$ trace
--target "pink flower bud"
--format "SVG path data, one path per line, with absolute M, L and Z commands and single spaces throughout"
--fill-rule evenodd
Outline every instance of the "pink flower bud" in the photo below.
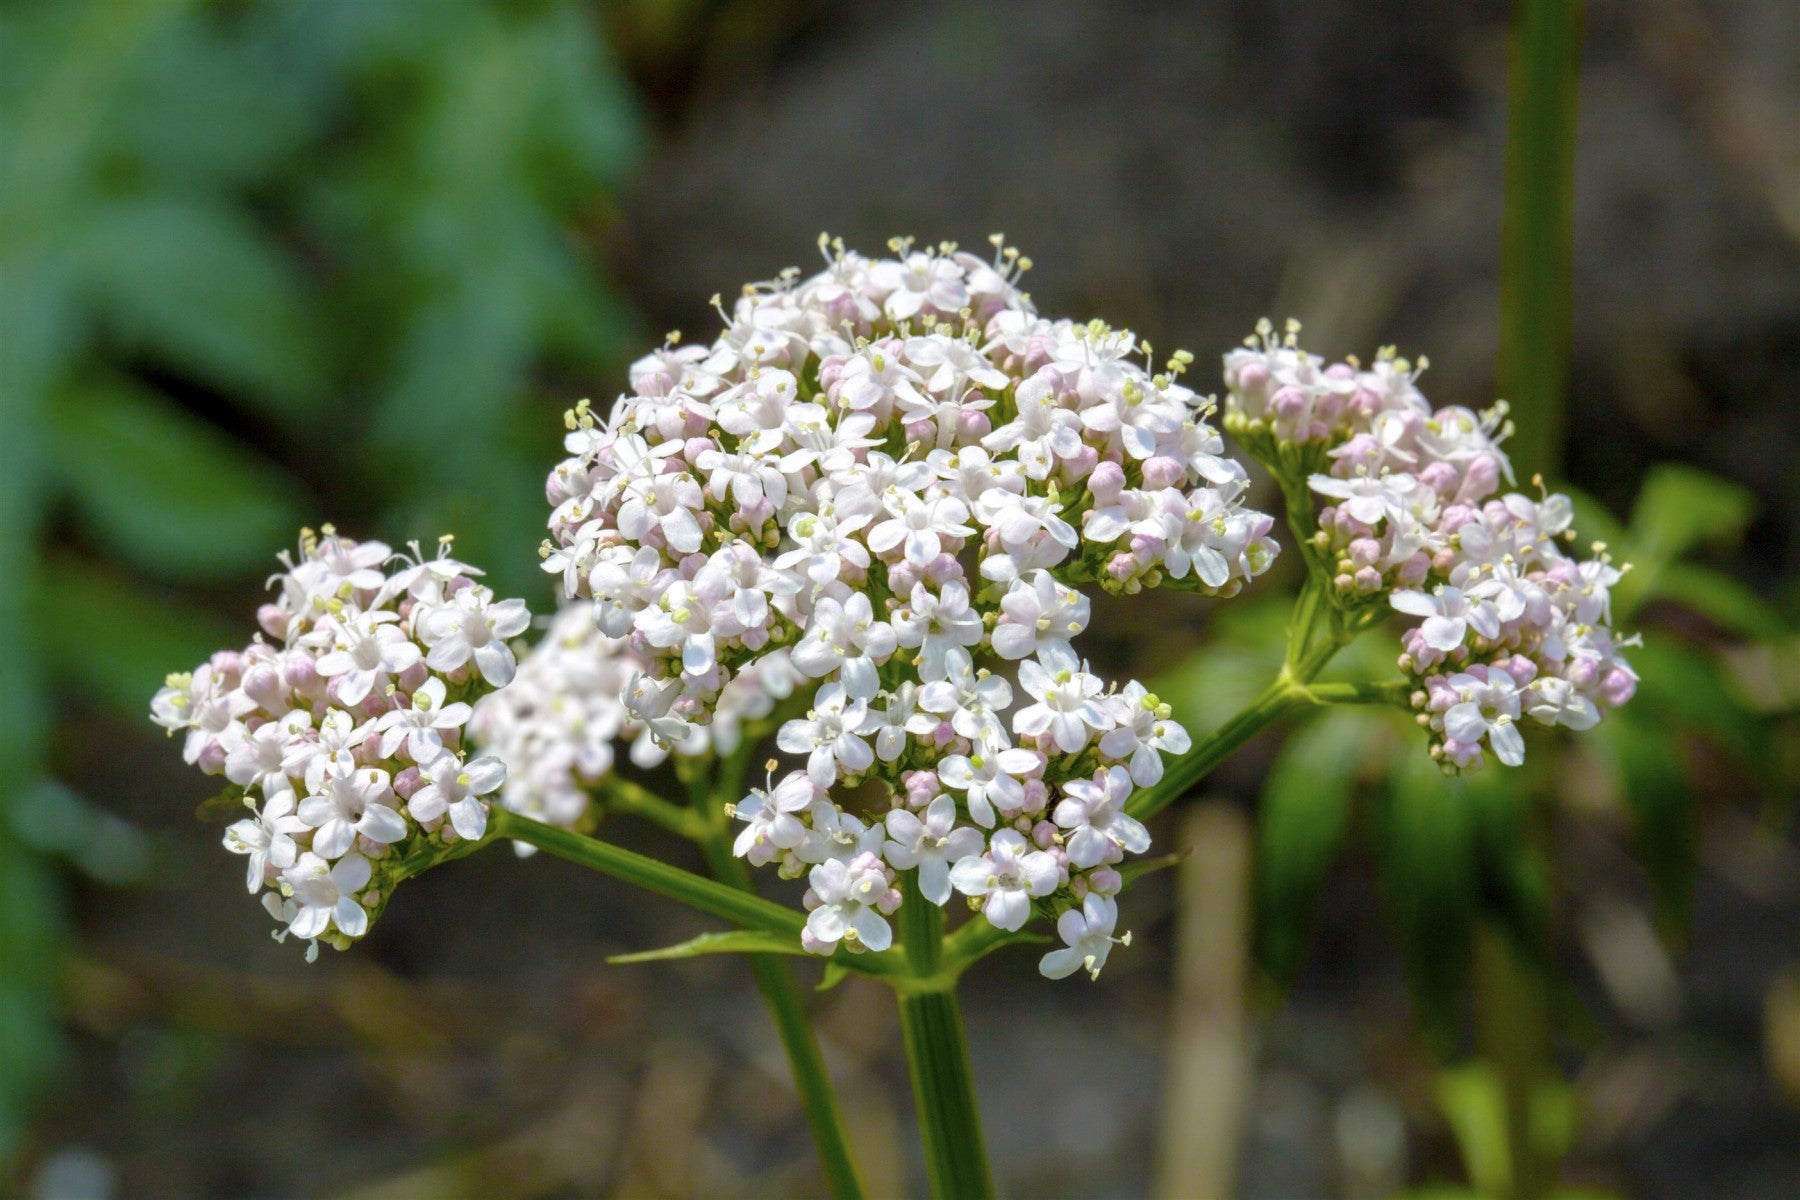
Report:
M 992 424 L 985 412 L 975 409 L 963 409 L 957 416 L 955 426 L 960 439 L 967 443 L 977 441 L 992 431 Z
M 1062 460 L 1061 469 L 1063 476 L 1072 483 L 1081 481 L 1093 471 L 1100 460 L 1098 450 L 1084 442 L 1075 455 Z
M 408 766 L 395 775 L 392 785 L 393 790 L 401 799 L 408 799 L 423 786 L 424 780 L 417 766 Z
M 1091 872 L 1087 878 L 1090 886 L 1093 890 L 1104 896 L 1116 895 L 1123 887 L 1123 879 L 1119 872 L 1111 867 L 1102 867 Z
M 196 759 L 196 764 L 205 774 L 214 775 L 222 773 L 227 755 L 227 750 L 217 738 L 205 742 Z
M 277 604 L 262 604 L 257 611 L 257 621 L 260 628 L 270 637 L 285 640 L 288 622 L 288 614 Z
M 1118 502 L 1126 481 L 1125 473 L 1119 464 L 1112 462 L 1101 462 L 1093 468 L 1088 479 L 1088 486 L 1097 507 L 1110 507 Z
M 1145 461 L 1142 467 L 1142 474 L 1146 488 L 1161 489 L 1179 486 L 1185 477 L 1186 471 L 1184 464 L 1173 458 L 1161 455 L 1152 457 Z

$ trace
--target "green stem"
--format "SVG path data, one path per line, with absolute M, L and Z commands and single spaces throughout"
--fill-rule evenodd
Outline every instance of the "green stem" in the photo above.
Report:
M 496 806 L 490 816 L 494 836 L 522 841 L 557 856 L 688 905 L 745 928 L 766 930 L 799 938 L 806 917 L 800 912 L 623 848 L 535 820 Z
M 799 1097 L 813 1136 L 832 1195 L 847 1200 L 864 1195 L 831 1079 L 792 972 L 775 954 L 748 954 L 753 974 L 781 1037 Z M 748 892 L 752 884 L 742 861 L 732 855 L 728 835 L 721 830 L 698 841 L 719 881 Z
M 1127 802 L 1127 813 L 1142 820 L 1159 812 L 1190 789 L 1253 736 L 1288 713 L 1312 703 L 1303 687 L 1298 686 L 1285 668 L 1257 697 L 1210 735 L 1197 741 L 1189 752 L 1168 765 L 1163 778 L 1152 787 L 1136 791 Z
M 1582 19 L 1580 0 L 1515 0 L 1510 60 L 1510 88 L 1501 261 L 1501 339 L 1497 373 L 1499 393 L 1513 405 L 1520 420 L 1508 449 L 1519 471 L 1554 475 L 1559 470 L 1569 358 L 1575 137 Z
M 606 805 L 610 810 L 626 813 L 649 821 L 690 840 L 696 840 L 706 835 L 709 825 L 700 813 L 667 801 L 640 785 L 612 774 L 603 783 L 600 789 Z
M 1310 683 L 1305 686 L 1305 692 L 1312 702 L 1319 704 L 1391 704 L 1404 706 L 1408 705 L 1413 685 L 1405 680 Z
M 903 903 L 898 913 L 904 947 L 915 987 L 897 989 L 903 1035 L 931 1192 L 934 1197 L 980 1200 L 994 1196 L 963 1024 L 953 981 L 942 976 L 943 912 L 918 893 L 915 871 L 902 872 Z M 930 978 L 936 986 L 917 986 Z

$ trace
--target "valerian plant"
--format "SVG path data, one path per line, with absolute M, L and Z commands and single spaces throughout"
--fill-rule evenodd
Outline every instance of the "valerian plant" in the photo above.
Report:
M 322 532 L 285 559 L 256 641 L 169 681 L 152 712 L 248 812 L 225 835 L 285 936 L 349 947 L 410 875 L 499 839 L 561 855 L 725 918 L 740 930 L 631 958 L 746 951 L 781 1033 L 835 1193 L 860 1191 L 829 1083 L 783 954 L 826 956 L 829 971 L 876 975 L 897 991 L 932 1189 L 941 1196 L 991 1193 L 955 988 L 968 965 L 1009 941 L 1044 941 L 1043 976 L 1099 975 L 1125 933 L 1118 904 L 1152 839 L 1144 823 L 1253 734 L 1294 708 L 1333 703 L 1389 703 L 1415 712 L 1431 757 L 1448 773 L 1522 761 L 1527 727 L 1587 729 L 1632 695 L 1635 678 L 1610 627 L 1608 590 L 1621 574 L 1600 547 L 1578 559 L 1566 499 L 1511 491 L 1505 409 L 1433 408 L 1416 386 L 1420 369 L 1390 351 L 1328 365 L 1267 324 L 1224 359 L 1225 407 L 1181 383 L 1194 357 L 1181 351 L 1161 363 L 1129 330 L 1041 317 L 1018 284 L 1030 261 L 995 237 L 992 257 L 895 240 L 890 258 L 867 258 L 823 238 L 824 270 L 744 287 L 710 345 L 665 344 L 631 366 L 630 389 L 603 415 L 585 400 L 567 414 L 566 458 L 551 471 L 544 562 L 570 601 L 517 668 L 510 643 L 528 624 L 521 601 L 496 601 L 467 564 Z M 1128 597 L 1155 586 L 1229 598 L 1266 571 L 1279 553 L 1271 518 L 1246 504 L 1250 476 L 1228 453 L 1217 420 L 1276 477 L 1306 575 L 1281 672 L 1246 709 L 1197 741 L 1142 683 L 1103 679 L 1079 652 L 1095 591 Z M 648 819 L 698 843 L 717 877 L 710 881 L 591 836 L 607 811 Z M 1397 612 L 1407 618 L 1394 678 L 1317 683 L 1336 651 Z M 746 864 L 807 882 L 802 912 L 757 897 Z M 672 758 L 687 801 L 665 798 L 618 772 L 618 754 L 642 769 Z M 760 784 L 745 782 L 751 760 L 771 736 L 777 752 Z

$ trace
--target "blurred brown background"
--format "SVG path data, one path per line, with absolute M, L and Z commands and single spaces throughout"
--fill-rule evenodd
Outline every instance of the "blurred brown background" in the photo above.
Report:
M 303 519 L 397 540 L 455 528 L 512 593 L 550 607 L 533 558 L 561 407 L 618 390 L 625 362 L 666 328 L 711 336 L 710 295 L 812 260 L 820 229 L 872 251 L 899 232 L 972 244 L 1001 229 L 1038 262 L 1027 283 L 1045 313 L 1104 317 L 1210 362 L 1264 315 L 1298 315 L 1323 353 L 1426 352 L 1434 401 L 1485 404 L 1494 386 L 1507 7 L 1398 0 L 1151 3 L 455 2 L 8 5 L 0 31 L 8 397 L 15 580 L 37 580 L 14 625 L 35 715 L 0 881 L 13 923 L 0 932 L 14 1161 L 0 1191 L 37 1197 L 794 1196 L 822 1190 L 779 1052 L 742 965 L 725 959 L 615 969 L 604 956 L 698 933 L 701 920 L 568 864 L 491 852 L 410 883 L 364 946 L 307 967 L 242 892 L 240 868 L 190 816 L 205 788 L 139 713 L 162 672 L 246 631 L 264 561 Z M 1247 1197 L 1374 1196 L 1458 1170 L 1371 863 L 1353 849 L 1332 872 L 1293 991 L 1281 995 L 1249 965 L 1242 900 L 1252 803 L 1272 746 L 1259 742 L 1216 778 L 1200 826 L 1177 808 L 1153 832 L 1168 847 L 1200 839 L 1196 857 L 1133 888 L 1123 915 L 1137 936 L 1095 986 L 1048 985 L 1021 951 L 975 971 L 965 1001 L 993 1161 L 1007 1195 L 1148 1195 L 1164 1125 L 1205 1104 L 1238 1114 L 1238 1193 Z M 1574 360 L 1566 477 L 1623 516 L 1652 462 L 1678 459 L 1742 483 L 1760 512 L 1723 564 L 1794 618 L 1800 530 L 1800 9 L 1788 0 L 1607 0 L 1589 5 L 1577 161 Z M 1659 943 L 1623 819 L 1579 779 L 1555 827 L 1562 1062 L 1583 1109 L 1569 1176 L 1651 1199 L 1800 1196 L 1800 864 L 1785 801 L 1728 770 L 1700 773 L 1691 938 Z M 873 1192 L 922 1190 L 891 998 L 856 978 L 816 1002 Z M 1166 598 L 1107 609 L 1092 652 L 1116 671 L 1155 676 L 1212 637 L 1210 610 Z M 607 835 L 692 866 L 688 849 L 620 821 Z M 152 470 L 105 467 L 109 439 Z M 1215 1088 L 1181 1090 L 1182 1070 L 1217 1071 Z M 1791 722 L 1772 745 L 1793 763 Z

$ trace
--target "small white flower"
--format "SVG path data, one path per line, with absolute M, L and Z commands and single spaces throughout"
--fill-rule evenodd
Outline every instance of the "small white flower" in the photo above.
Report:
M 1366 525 L 1374 526 L 1383 519 L 1406 511 L 1410 495 L 1417 486 L 1417 479 L 1410 474 L 1390 472 L 1378 475 L 1361 474 L 1344 479 L 1318 473 L 1309 477 L 1309 486 L 1319 494 L 1336 499 L 1350 516 Z
M 253 894 L 264 887 L 270 866 L 279 871 L 293 866 L 298 850 L 293 835 L 305 832 L 309 827 L 294 814 L 295 804 L 294 793 L 290 790 L 272 795 L 263 804 L 260 811 L 252 809 L 253 816 L 234 823 L 225 832 L 223 844 L 231 853 L 247 855 L 247 889 Z
M 481 798 L 495 792 L 506 780 L 506 766 L 500 759 L 489 754 L 464 763 L 454 754 L 446 752 L 420 770 L 426 782 L 408 801 L 407 810 L 420 823 L 431 823 L 447 814 L 457 836 L 470 841 L 480 840 L 486 832 L 487 808 Z
M 1048 571 L 1037 570 L 1028 577 L 1014 580 L 1001 602 L 1002 618 L 993 631 L 992 640 L 995 652 L 1005 659 L 1024 659 L 1046 646 L 1072 650 L 1071 639 L 1085 629 L 1090 619 L 1091 604 L 1086 596 L 1055 580 Z
M 927 736 L 938 728 L 939 720 L 931 714 L 919 712 L 917 703 L 918 687 L 913 683 L 905 680 L 888 697 L 888 704 L 879 715 L 879 722 L 875 730 L 875 749 L 877 757 L 884 762 L 894 762 L 906 751 L 910 736 Z
M 972 897 L 985 897 L 982 910 L 992 924 L 1000 929 L 1015 931 L 1023 926 L 1031 912 L 1030 898 L 1049 895 L 1060 883 L 1060 870 L 1054 856 L 1044 851 L 1031 849 L 1021 834 L 1009 828 L 995 833 L 986 853 L 964 857 L 952 867 L 950 881 L 957 891 Z
M 378 844 L 393 844 L 407 835 L 406 820 L 388 803 L 393 799 L 388 772 L 375 768 L 352 770 L 336 768 L 324 776 L 322 789 L 298 803 L 298 818 L 314 831 L 311 847 L 315 854 L 332 861 L 349 851 L 358 835 Z
M 1094 732 L 1103 732 L 1111 727 L 1114 719 L 1099 699 L 1103 689 L 1102 681 L 1083 670 L 1073 653 L 1047 647 L 1035 658 L 1020 663 L 1019 684 L 1038 702 L 1021 710 L 1014 715 L 1013 732 L 1030 737 L 1048 735 L 1053 744 L 1064 753 L 1080 752 Z
M 791 654 L 793 664 L 808 675 L 819 679 L 839 670 L 847 692 L 854 697 L 872 700 L 879 687 L 879 664 L 891 657 L 897 646 L 895 630 L 889 623 L 875 619 L 868 595 L 858 592 L 841 602 L 829 596 L 820 600 L 814 610 L 806 632 Z
M 971 818 L 985 829 L 995 825 L 995 809 L 1009 817 L 1022 810 L 1025 799 L 1022 781 L 1043 765 L 1043 757 L 1037 752 L 982 739 L 968 756 L 954 755 L 945 757 L 938 766 L 939 780 L 948 788 L 966 793 L 966 804 Z
M 734 806 L 733 816 L 748 823 L 736 839 L 733 850 L 735 855 L 748 858 L 753 865 L 762 865 L 773 859 L 777 852 L 796 849 L 809 831 L 798 815 L 804 813 L 820 798 L 818 790 L 805 773 L 794 772 L 766 790 L 753 788 L 745 798 Z
M 1142 823 L 1124 812 L 1124 805 L 1134 791 L 1132 779 L 1124 768 L 1115 766 L 1089 780 L 1077 779 L 1063 784 L 1064 799 L 1058 803 L 1053 815 L 1056 824 L 1067 832 L 1066 849 L 1071 866 L 1084 869 L 1119 860 L 1124 852 L 1141 853 L 1149 848 L 1151 838 Z
M 1514 680 L 1504 671 L 1489 669 L 1485 679 L 1465 672 L 1451 676 L 1447 683 L 1462 699 L 1443 714 L 1444 731 L 1451 738 L 1468 745 L 1476 745 L 1485 735 L 1499 760 L 1510 767 L 1523 763 L 1525 746 L 1517 724 L 1520 713 L 1520 699 Z
M 378 752 L 382 758 L 392 758 L 404 743 L 408 757 L 415 763 L 430 761 L 443 747 L 442 731 L 459 729 L 469 721 L 472 710 L 470 705 L 460 702 L 446 704 L 446 687 L 442 679 L 434 677 L 425 681 L 409 698 L 406 706 L 397 706 L 377 719 L 375 728 L 380 735 Z
M 282 720 L 267 722 L 237 738 L 226 755 L 225 774 L 230 781 L 248 789 L 260 789 L 264 796 L 291 795 L 294 786 L 288 772 L 295 740 L 310 727 L 310 714 L 304 711 L 288 713 Z
M 944 659 L 943 677 L 925 684 L 919 691 L 919 707 L 928 712 L 946 716 L 957 734 L 970 739 L 1003 739 L 1004 728 L 999 715 L 1012 704 L 1012 688 L 1006 680 L 983 669 L 977 670 L 968 651 L 957 647 L 948 651 Z
M 885 858 L 898 870 L 917 868 L 920 893 L 932 903 L 942 907 L 951 895 L 949 872 L 952 863 L 981 852 L 985 838 L 979 831 L 966 826 L 956 827 L 956 807 L 950 796 L 941 794 L 928 805 L 922 818 L 903 808 L 896 808 L 886 815 L 885 824 L 889 840 L 885 843 Z
M 849 696 L 842 684 L 832 683 L 820 689 L 806 718 L 787 721 L 778 733 L 777 744 L 783 751 L 808 754 L 807 774 L 819 788 L 829 788 L 839 777 L 840 771 L 854 776 L 866 770 L 874 763 L 874 754 L 868 743 L 860 734 L 873 731 L 866 700 Z
M 316 665 L 319 674 L 328 678 L 342 676 L 337 692 L 339 703 L 352 708 L 388 680 L 418 662 L 422 655 L 420 650 L 395 623 L 398 614 L 385 610 L 347 611 L 329 624 L 335 649 L 319 658 Z
M 918 662 L 921 678 L 926 681 L 939 680 L 946 677 L 946 657 L 953 648 L 973 646 L 981 642 L 984 632 L 982 619 L 970 606 L 968 590 L 963 583 L 953 580 L 944 584 L 935 596 L 922 583 L 914 585 L 909 604 L 898 613 L 893 622 L 900 648 L 919 649 Z
M 349 853 L 331 865 L 315 853 L 306 852 L 281 875 L 282 882 L 291 892 L 292 913 L 287 932 L 302 939 L 317 939 L 333 925 L 346 937 L 361 937 L 368 928 L 367 913 L 357 901 L 356 894 L 367 885 L 371 877 L 371 865 L 361 854 Z
M 1046 953 L 1040 961 L 1040 973 L 1051 979 L 1063 979 L 1078 969 L 1086 969 L 1092 979 L 1097 979 L 1108 958 L 1113 945 L 1130 945 L 1130 933 L 1118 938 L 1112 936 L 1117 920 L 1116 902 L 1109 898 L 1090 892 L 1079 909 L 1070 908 L 1058 918 L 1057 929 L 1066 947 Z
M 1462 645 L 1468 629 L 1472 628 L 1484 638 L 1494 639 L 1499 637 L 1499 621 L 1493 606 L 1482 600 L 1472 600 L 1459 588 L 1439 586 L 1431 596 L 1419 591 L 1401 590 L 1390 595 L 1390 605 L 1399 612 L 1425 618 L 1419 630 L 1427 645 L 1442 653 L 1448 653 Z
M 901 549 L 903 560 L 923 568 L 944 552 L 944 537 L 965 538 L 973 534 L 973 528 L 963 523 L 969 516 L 968 507 L 961 500 L 948 496 L 927 499 L 910 490 L 896 486 L 887 488 L 882 498 L 884 507 L 891 517 L 871 527 L 867 537 L 869 548 L 877 554 L 885 556 L 892 550 Z
M 431 611 L 423 620 L 423 632 L 431 647 L 425 661 L 433 671 L 452 672 L 472 659 L 483 678 L 494 687 L 503 687 L 512 680 L 517 663 L 506 641 L 523 633 L 530 623 L 530 615 L 523 600 L 511 599 L 495 602 L 486 588 L 468 587 L 456 593 L 447 604 Z
M 887 896 L 891 886 L 877 860 L 871 856 L 861 856 L 849 863 L 832 858 L 813 867 L 808 877 L 811 889 L 821 903 L 809 915 L 806 928 L 827 954 L 839 941 L 849 941 L 852 945 L 878 952 L 885 950 L 892 944 L 892 930 L 877 907 Z
M 1183 754 L 1191 747 L 1191 739 L 1184 727 L 1171 718 L 1171 708 L 1134 679 L 1114 699 L 1114 710 L 1119 722 L 1117 727 L 1104 734 L 1100 742 L 1101 752 L 1110 758 L 1128 760 L 1132 780 L 1141 787 L 1153 786 L 1165 773 L 1162 753 Z

